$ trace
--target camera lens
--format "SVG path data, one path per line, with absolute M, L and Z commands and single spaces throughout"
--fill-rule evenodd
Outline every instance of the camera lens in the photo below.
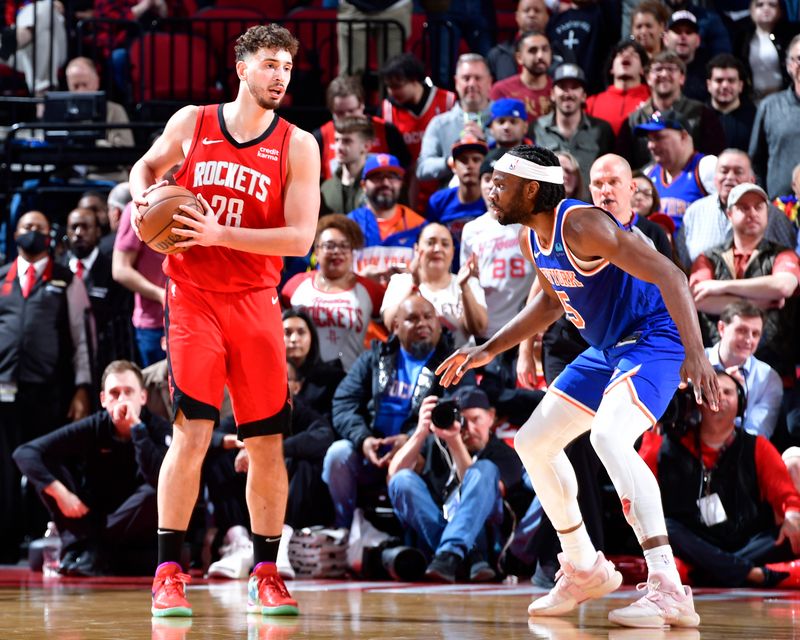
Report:
M 457 404 L 453 401 L 439 401 L 432 411 L 431 415 L 431 419 L 434 425 L 441 429 L 448 429 L 452 427 L 454 422 L 460 422 L 461 418 Z

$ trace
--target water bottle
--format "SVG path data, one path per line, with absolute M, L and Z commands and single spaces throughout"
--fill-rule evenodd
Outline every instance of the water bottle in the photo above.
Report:
M 42 566 L 43 577 L 47 578 L 60 577 L 58 571 L 60 564 L 61 540 L 56 526 L 53 521 L 48 522 L 46 531 L 44 535 L 44 543 L 42 549 L 42 557 L 43 561 Z

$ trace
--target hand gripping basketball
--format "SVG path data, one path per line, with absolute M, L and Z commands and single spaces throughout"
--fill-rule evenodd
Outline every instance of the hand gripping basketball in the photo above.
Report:
M 202 213 L 204 208 L 194 195 L 186 188 L 176 185 L 165 184 L 157 187 L 147 193 L 145 197 L 148 206 L 139 207 L 139 216 L 138 229 L 140 238 L 152 249 L 163 254 L 173 254 L 185 251 L 188 247 L 175 246 L 186 239 L 175 233 L 172 229 L 185 228 L 185 225 L 175 220 L 174 215 L 185 215 L 184 211 L 180 209 L 181 205 L 189 206 Z

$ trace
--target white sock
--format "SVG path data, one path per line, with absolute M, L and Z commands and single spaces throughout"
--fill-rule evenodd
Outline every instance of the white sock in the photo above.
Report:
M 674 558 L 672 550 L 670 545 L 662 545 L 644 551 L 644 555 L 648 569 L 648 573 L 651 575 L 655 572 L 663 572 L 678 588 L 682 587 L 682 583 L 680 577 Z
M 597 558 L 597 553 L 589 536 L 584 523 L 582 521 L 578 528 L 568 533 L 557 533 L 559 539 L 561 543 L 562 549 L 568 561 L 580 570 L 585 570 L 590 568 L 594 565 Z

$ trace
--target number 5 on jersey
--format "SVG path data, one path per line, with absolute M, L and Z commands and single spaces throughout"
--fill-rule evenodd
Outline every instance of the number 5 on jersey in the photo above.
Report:
M 576 328 L 580 330 L 585 328 L 585 321 L 576 309 L 571 306 L 568 294 L 564 291 L 558 290 L 555 292 L 559 299 L 564 309 L 567 319 L 571 321 Z

